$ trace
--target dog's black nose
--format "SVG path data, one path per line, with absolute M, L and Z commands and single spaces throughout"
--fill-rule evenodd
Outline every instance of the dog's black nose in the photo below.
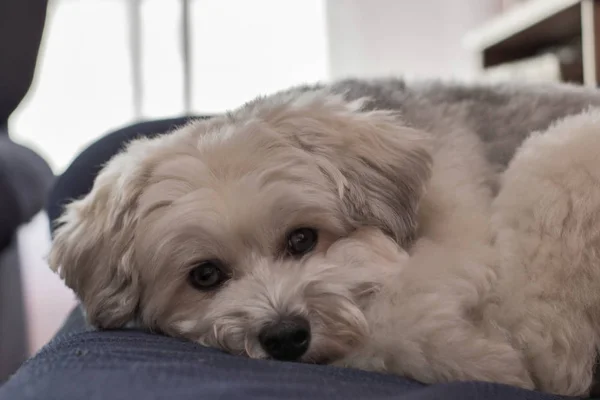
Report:
M 308 321 L 301 317 L 286 317 L 264 327 L 259 334 L 259 340 L 263 348 L 269 356 L 276 360 L 289 361 L 294 361 L 299 359 L 308 349 L 310 342 L 310 326 Z

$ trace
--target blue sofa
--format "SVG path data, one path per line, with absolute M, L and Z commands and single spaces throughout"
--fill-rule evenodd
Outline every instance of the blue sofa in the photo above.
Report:
M 193 400 L 208 399 L 233 400 L 257 399 L 372 400 L 429 400 L 437 399 L 460 400 L 476 399 L 497 400 L 527 399 L 534 400 L 551 400 L 559 397 L 496 384 L 469 382 L 427 386 L 401 377 L 333 367 L 282 362 L 253 360 L 202 347 L 190 342 L 135 330 L 95 331 L 86 326 L 81 310 L 77 308 L 73 311 L 56 338 L 22 366 L 18 371 L 0 390 L 0 400 L 94 400 L 98 399 L 123 400 L 144 399 Z M 51 193 L 47 209 L 51 221 L 59 215 L 66 200 L 83 195 L 90 190 L 94 178 L 101 166 L 129 140 L 138 136 L 154 136 L 186 122 L 186 118 L 147 122 L 128 127 L 109 134 L 86 149 L 58 179 Z

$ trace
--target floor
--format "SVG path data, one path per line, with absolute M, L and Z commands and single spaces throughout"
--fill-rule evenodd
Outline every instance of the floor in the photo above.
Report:
M 61 325 L 69 312 L 76 303 L 75 295 L 65 286 L 57 275 L 49 269 L 46 259 L 50 246 L 50 239 L 48 219 L 45 213 L 40 213 L 27 225 L 23 226 L 18 233 L 19 245 L 26 307 L 30 349 L 32 354 L 38 351 L 43 345 L 49 341 Z

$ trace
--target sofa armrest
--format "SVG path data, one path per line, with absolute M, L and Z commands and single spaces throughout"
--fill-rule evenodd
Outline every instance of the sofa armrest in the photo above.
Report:
M 0 193 L 3 193 L 0 197 L 0 250 L 8 246 L 15 234 L 18 227 L 27 222 L 43 208 L 51 186 L 54 180 L 54 176 L 48 164 L 35 152 L 14 142 L 6 134 L 0 134 Z

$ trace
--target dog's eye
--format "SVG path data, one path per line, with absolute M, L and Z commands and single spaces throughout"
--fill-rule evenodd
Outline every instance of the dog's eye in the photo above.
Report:
M 204 291 L 213 289 L 217 287 L 227 279 L 227 275 L 223 271 L 222 264 L 218 261 L 211 260 L 203 262 L 193 268 L 189 273 L 189 282 L 196 289 Z
M 287 241 L 287 251 L 290 255 L 295 256 L 303 255 L 313 250 L 317 243 L 318 239 L 318 235 L 316 230 L 311 228 L 300 228 L 295 230 L 288 234 Z

